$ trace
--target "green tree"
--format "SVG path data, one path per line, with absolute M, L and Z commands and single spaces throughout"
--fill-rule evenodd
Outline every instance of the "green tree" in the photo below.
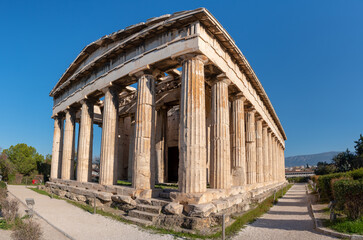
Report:
M 338 172 L 344 172 L 352 170 L 353 168 L 352 164 L 354 159 L 355 159 L 355 155 L 353 154 L 347 149 L 345 152 L 342 152 L 335 156 L 332 160 L 337 169 Z
M 363 157 L 363 138 L 362 134 L 360 134 L 360 138 L 356 141 L 355 140 L 355 144 L 356 144 L 354 148 L 355 148 L 356 154 L 359 157 Z
M 40 162 L 44 162 L 44 157 L 36 151 L 37 150 L 33 147 L 23 143 L 14 146 L 10 146 L 10 148 L 3 151 L 6 155 L 10 162 L 13 164 L 16 171 L 17 172 L 25 175 L 29 175 L 36 170 L 37 170 L 37 163 Z
M 317 167 L 314 171 L 316 175 L 324 175 L 334 173 L 336 170 L 336 168 L 334 164 L 329 164 L 326 162 L 319 162 L 317 163 Z
M 6 154 L 2 151 L 0 155 L 0 175 L 2 175 L 2 180 L 4 181 L 8 181 L 10 176 L 14 173 L 14 168 L 13 164 L 9 161 Z M 0 150 L 1 152 L 1 148 Z
M 38 173 L 43 175 L 44 177 L 44 182 L 48 181 L 50 177 L 51 166 L 51 162 L 52 156 L 53 155 L 47 154 L 44 160 L 45 161 L 41 161 L 37 162 L 37 165 Z

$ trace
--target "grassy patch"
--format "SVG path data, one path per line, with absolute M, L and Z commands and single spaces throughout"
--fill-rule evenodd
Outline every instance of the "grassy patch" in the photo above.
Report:
M 330 228 L 339 232 L 351 234 L 358 234 L 362 235 L 363 233 L 363 217 L 357 220 L 351 220 L 347 218 L 341 218 L 337 219 L 334 221 L 327 220 L 324 224 L 326 226 Z
M 117 183 L 118 185 L 127 186 L 132 186 L 132 183 L 128 181 L 118 180 L 117 179 Z
M 178 185 L 176 184 L 155 184 L 155 188 L 164 189 L 178 189 Z M 119 185 L 126 186 L 132 186 L 132 183 L 128 181 L 121 180 L 117 180 L 117 184 Z
M 176 184 L 155 184 L 155 188 L 166 189 L 178 189 L 178 185 Z
M 8 230 L 12 228 L 12 225 L 8 224 L 5 220 L 6 219 L 1 219 L 0 222 L 0 229 L 4 230 Z
M 259 204 L 253 209 L 250 210 L 241 216 L 233 218 L 235 221 L 229 226 L 226 229 L 226 237 L 231 236 L 237 233 L 247 224 L 253 222 L 258 218 L 268 211 L 274 204 L 274 198 L 273 193 L 272 195 Z M 221 238 L 222 234 L 222 231 L 209 235 L 205 235 L 179 232 L 153 226 L 145 226 L 142 228 L 154 231 L 155 233 L 164 234 L 168 234 L 183 238 L 192 239 L 214 239 Z M 66 199 L 61 198 L 55 195 L 54 194 L 54 198 L 64 200 L 71 204 L 84 210 L 88 212 L 93 213 L 94 210 L 92 206 L 85 204 Z M 96 213 L 106 217 L 109 217 L 118 221 L 126 223 L 132 223 L 120 216 L 98 209 L 96 209 Z M 276 192 L 276 197 L 280 198 L 283 195 L 293 186 L 290 183 L 288 186 Z M 46 191 L 34 188 L 28 188 L 38 193 L 43 195 L 50 196 L 50 194 Z M 120 182 L 129 183 L 127 182 L 118 180 L 118 184 Z M 169 185 L 166 186 L 170 187 Z
M 54 194 L 52 195 L 47 192 L 47 191 L 36 188 L 29 187 L 27 188 L 38 193 L 44 195 L 55 198 L 56 199 L 63 199 L 58 196 Z

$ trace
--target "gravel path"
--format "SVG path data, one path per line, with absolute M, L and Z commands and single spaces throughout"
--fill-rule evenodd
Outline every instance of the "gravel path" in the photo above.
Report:
M 4 230 L 0 229 L 0 240 L 8 240 L 12 238 L 10 236 L 12 232 L 9 230 Z
M 309 214 L 307 207 L 307 200 L 305 184 L 295 184 L 286 194 L 283 198 L 279 199 L 278 203 L 274 206 L 265 214 L 260 218 L 242 230 L 234 239 L 274 239 L 279 240 L 284 239 L 292 240 L 294 239 L 315 240 L 336 239 L 329 236 L 322 235 L 316 232 L 313 227 L 313 222 Z
M 62 200 L 52 199 L 44 195 L 39 194 L 33 191 L 28 189 L 24 186 L 9 185 L 8 190 L 23 202 L 25 202 L 25 198 L 34 198 L 35 202 L 34 210 L 49 222 L 69 235 L 71 238 L 79 240 L 85 239 L 89 240 L 96 239 L 94 240 L 123 239 L 127 239 L 129 240 L 138 239 L 142 240 L 155 239 L 161 240 L 166 239 L 174 239 L 174 237 L 170 235 L 161 235 L 148 232 L 133 225 L 123 223 L 97 214 L 95 215 L 89 213 Z

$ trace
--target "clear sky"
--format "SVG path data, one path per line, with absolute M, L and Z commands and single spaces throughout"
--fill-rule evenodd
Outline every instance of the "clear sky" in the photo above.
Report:
M 281 121 L 287 135 L 285 156 L 344 150 L 349 147 L 353 151 L 354 142 L 363 130 L 363 0 L 337 1 L 330 0 L 278 1 L 149 1 L 15 1 L 0 1 L 0 147 L 5 148 L 23 142 L 33 146 L 42 154 L 52 153 L 53 121 L 50 117 L 52 109 L 52 100 L 48 94 L 66 69 L 86 45 L 105 35 L 139 22 L 168 13 L 205 7 L 213 14 L 230 34 L 244 54 L 259 78 L 273 105 Z M 100 130 L 96 129 L 95 144 L 99 144 Z M 94 150 L 99 154 L 99 145 Z

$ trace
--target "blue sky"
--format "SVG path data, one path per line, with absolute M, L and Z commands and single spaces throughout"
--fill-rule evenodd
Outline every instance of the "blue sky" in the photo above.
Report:
M 219 21 L 233 38 L 252 66 L 265 89 L 280 119 L 288 137 L 286 144 L 286 156 L 353 149 L 354 142 L 363 131 L 362 93 L 363 89 L 363 1 L 355 0 L 343 1 L 225 1 L 57 1 L 0 1 L 0 102 L 0 147 L 5 148 L 23 142 L 33 146 L 42 154 L 51 153 L 52 146 L 53 122 L 51 118 L 52 99 L 47 95 L 69 65 L 86 45 L 105 35 L 139 22 L 168 13 L 202 7 L 206 7 Z M 99 154 L 100 129 L 96 129 L 95 152 Z

